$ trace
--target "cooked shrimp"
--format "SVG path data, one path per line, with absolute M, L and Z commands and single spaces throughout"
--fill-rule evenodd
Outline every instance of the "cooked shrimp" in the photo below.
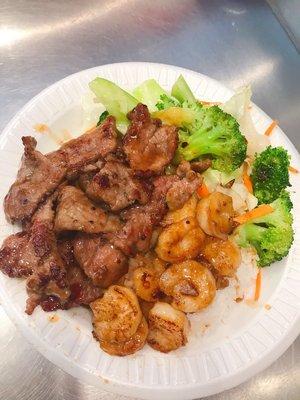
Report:
M 197 199 L 195 195 L 194 195 L 190 197 L 190 198 L 184 205 L 183 207 L 177 210 L 168 212 L 162 223 L 164 226 L 176 223 L 188 218 L 195 218 L 196 212 L 197 203 Z
M 137 268 L 133 273 L 133 286 L 138 297 L 149 302 L 157 301 L 160 295 L 159 281 L 160 275 L 164 272 L 165 268 L 164 262 L 157 258 L 153 260 L 153 261 L 151 266 L 144 267 L 144 266 Z
M 109 287 L 102 298 L 95 301 L 90 304 L 93 314 L 93 320 L 94 334 L 100 341 L 115 342 L 124 342 L 130 339 L 135 334 L 142 319 L 142 313 L 136 296 L 133 290 L 128 288 L 116 285 L 114 285 Z
M 124 356 L 132 354 L 141 349 L 144 345 L 146 341 L 148 334 L 148 325 L 144 317 L 143 317 L 139 325 L 137 330 L 133 336 L 124 342 L 116 342 L 100 341 L 100 347 L 107 353 L 111 355 L 120 356 Z M 97 340 L 97 335 L 96 338 Z
M 202 250 L 202 254 L 207 261 L 217 270 L 220 275 L 227 276 L 233 276 L 235 273 L 241 262 L 241 257 L 240 250 L 236 244 L 230 240 L 223 240 L 216 238 L 208 238 L 204 247 Z
M 160 287 L 163 292 L 173 298 L 172 305 L 175 308 L 186 313 L 198 311 L 208 306 L 214 299 L 216 292 L 216 282 L 211 272 L 204 265 L 192 260 L 172 265 L 162 275 L 160 279 Z
M 144 300 L 140 299 L 139 303 L 141 308 L 142 313 L 146 320 L 147 321 L 148 321 L 149 313 L 151 309 L 152 309 L 155 304 L 154 302 L 148 302 Z
M 185 314 L 179 310 L 175 310 L 172 306 L 167 303 L 161 302 L 157 302 L 149 313 L 149 332 L 147 340 L 150 346 L 157 350 L 165 353 L 183 346 L 187 343 L 187 336 L 189 328 L 189 323 Z
M 178 262 L 196 257 L 200 252 L 204 244 L 205 235 L 201 228 L 198 225 L 196 219 L 190 218 L 186 218 L 186 219 L 166 227 L 161 233 L 158 239 L 158 242 L 155 250 L 157 254 L 162 260 L 170 262 Z
M 223 239 L 226 239 L 228 234 L 232 232 L 233 226 L 233 217 L 234 213 L 232 199 L 231 197 L 219 192 L 215 192 L 200 200 L 197 207 L 197 211 L 196 215 L 200 226 L 206 234 Z

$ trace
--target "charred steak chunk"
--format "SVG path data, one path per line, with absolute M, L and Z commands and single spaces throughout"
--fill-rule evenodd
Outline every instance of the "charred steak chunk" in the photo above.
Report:
M 65 231 L 83 231 L 89 233 L 99 233 L 105 231 L 105 227 L 107 222 L 107 215 L 103 210 L 90 201 L 82 191 L 72 186 L 66 186 L 62 188 L 58 197 L 58 202 L 55 219 L 54 228 L 56 232 Z
M 36 140 L 31 137 L 23 137 L 24 153 L 21 166 L 15 182 L 11 187 L 4 201 L 4 208 L 7 219 L 12 222 L 25 222 L 30 219 L 39 204 L 45 200 L 47 196 L 53 192 L 66 176 L 69 178 L 75 178 L 81 170 L 88 164 L 93 162 L 115 150 L 117 143 L 117 137 L 114 117 L 108 117 L 104 123 L 79 137 L 66 143 L 58 150 L 48 154 L 44 155 L 35 149 L 36 145 Z
M 36 257 L 37 261 L 32 267 L 33 272 L 27 279 L 26 285 L 29 296 L 26 306 L 26 313 L 31 314 L 39 303 L 45 311 L 51 311 L 57 308 L 62 308 L 63 303 L 68 299 L 70 293 L 68 287 L 66 269 L 63 261 L 58 251 L 57 244 L 57 240 L 53 230 L 53 221 L 54 217 L 53 204 L 55 196 L 51 196 L 47 201 L 37 212 L 34 217 L 32 225 L 29 232 L 28 250 Z
M 74 253 L 73 240 L 67 239 L 58 240 L 58 249 L 59 253 L 63 260 L 67 269 L 67 277 L 68 285 L 70 290 L 70 294 L 69 298 L 65 304 L 64 308 L 69 308 L 77 306 L 83 304 L 87 305 L 103 295 L 103 289 L 93 284 L 92 280 L 87 277 L 81 268 L 78 264 L 75 258 Z
M 117 136 L 115 118 L 110 116 L 100 125 L 94 128 L 77 138 L 65 143 L 60 150 L 66 157 L 68 167 L 67 178 L 75 178 L 78 174 L 86 165 L 97 161 L 100 157 L 104 157 L 115 150 L 117 146 Z
M 67 171 L 65 158 L 64 154 L 60 152 L 52 153 L 48 155 L 44 155 L 35 149 L 36 145 L 36 140 L 32 137 L 23 137 L 24 153 L 22 160 L 21 166 L 18 172 L 16 180 L 11 187 L 4 201 L 4 208 L 7 219 L 12 222 L 24 222 L 31 217 L 38 206 L 47 196 L 53 192 L 63 179 Z
M 102 168 L 104 164 L 104 160 L 98 160 L 96 163 L 88 164 L 84 167 L 81 170 L 77 180 L 77 186 L 83 190 L 85 192 L 88 185 L 92 180 L 96 173 Z
M 32 224 L 28 230 L 11 236 L 6 239 L 0 252 L 0 267 L 3 272 L 10 276 L 17 277 L 27 277 L 26 286 L 27 286 L 28 298 L 26 304 L 26 313 L 31 314 L 39 303 L 45 311 L 53 310 L 62 306 L 69 296 L 69 291 L 67 281 L 66 270 L 63 261 L 58 253 L 56 239 L 53 229 L 54 212 L 52 208 L 55 196 L 53 195 L 41 206 L 32 219 Z
M 74 253 L 77 261 L 88 277 L 92 280 L 95 285 L 105 288 L 114 283 L 127 272 L 128 267 L 128 263 L 127 259 L 121 251 L 111 244 L 104 241 L 100 236 L 80 235 L 74 241 Z
M 55 195 L 51 195 L 53 196 L 43 204 L 36 212 L 32 218 L 32 222 L 29 226 L 27 231 L 19 232 L 8 237 L 5 240 L 0 251 L 0 270 L 7 275 L 11 277 L 26 277 L 32 274 L 39 262 L 41 252 L 44 252 L 43 248 L 38 246 L 40 245 L 38 237 L 33 238 L 33 233 L 36 226 L 39 226 L 42 221 L 45 223 L 50 224 L 54 217 L 54 212 L 52 208 L 53 202 L 55 198 Z
M 123 213 L 123 216 L 127 221 L 122 229 L 111 236 L 111 242 L 125 254 L 129 256 L 135 255 L 138 252 L 145 252 L 149 249 L 154 228 L 160 223 L 167 211 L 166 197 L 168 192 L 172 186 L 179 178 L 176 176 L 162 176 L 155 179 L 153 183 L 154 189 L 150 200 L 146 205 L 134 207 Z
M 109 205 L 112 211 L 119 211 L 131 205 L 136 201 L 144 205 L 148 200 L 149 196 L 143 183 L 134 177 L 134 171 L 119 162 L 113 161 L 115 162 L 107 162 L 103 168 L 96 174 L 87 186 L 86 193 L 90 198 L 96 201 L 103 201 Z
M 173 158 L 177 147 L 178 137 L 177 128 L 174 126 L 162 125 L 160 120 L 151 118 L 147 106 L 139 104 L 128 114 L 128 118 L 131 122 L 127 132 L 123 140 L 123 148 L 129 162 L 131 168 L 137 171 L 150 174 L 158 174 L 162 172 L 164 168 Z
M 18 232 L 18 233 L 11 235 L 5 239 L 1 248 L 0 253 L 0 270 L 5 274 L 12 278 L 18 278 L 25 277 L 29 276 L 32 272 L 32 267 L 36 262 L 36 256 L 29 253 L 27 248 L 29 237 L 28 233 L 24 232 Z
M 201 184 L 203 179 L 200 175 L 193 171 L 189 162 L 185 161 L 178 166 L 177 170 L 177 174 L 181 179 L 173 183 L 167 194 L 166 199 L 168 206 L 170 210 L 175 210 L 181 208 L 188 200 Z

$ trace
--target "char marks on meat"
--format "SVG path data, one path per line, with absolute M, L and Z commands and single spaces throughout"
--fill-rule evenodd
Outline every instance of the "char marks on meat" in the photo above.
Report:
M 92 129 L 79 137 L 68 142 L 63 145 L 60 150 L 64 153 L 66 158 L 68 167 L 67 176 L 68 179 L 72 179 L 76 177 L 81 170 L 88 164 L 92 163 L 107 155 L 115 150 L 117 146 L 117 137 L 116 126 L 114 117 L 110 116 L 100 125 Z
M 177 128 L 174 126 L 162 125 L 160 120 L 156 119 L 152 119 L 146 105 L 139 104 L 128 114 L 128 118 L 131 122 L 123 141 L 123 148 L 129 162 L 131 168 L 148 175 L 161 173 L 166 165 L 170 163 L 174 156 L 177 147 L 178 137 Z
M 7 219 L 13 222 L 24 222 L 30 218 L 39 205 L 48 195 L 52 193 L 64 178 L 66 171 L 66 162 L 64 154 L 58 151 L 45 156 L 35 149 L 36 145 L 36 140 L 31 137 L 23 137 L 22 139 L 24 146 L 24 154 L 22 158 L 21 166 L 18 172 L 16 181 L 14 182 L 4 200 L 4 208 Z
M 37 267 L 41 256 L 45 251 L 45 243 L 41 238 L 41 231 L 43 226 L 51 226 L 54 216 L 54 212 L 52 206 L 57 195 L 52 195 L 36 212 L 33 216 L 27 231 L 19 232 L 8 237 L 3 243 L 0 253 L 0 270 L 11 277 L 26 277 L 32 274 Z
M 115 150 L 117 145 L 117 135 L 114 117 L 108 117 L 104 123 L 79 137 L 66 143 L 58 150 L 48 154 L 44 155 L 35 149 L 36 145 L 36 140 L 32 137 L 23 137 L 24 153 L 21 166 L 18 172 L 16 181 L 11 187 L 4 201 L 4 208 L 7 219 L 12 222 L 25 222 L 30 219 L 37 207 L 41 203 L 53 192 L 66 176 L 69 178 L 73 178 L 88 164 L 93 162 Z
M 35 261 L 30 260 L 30 254 L 28 254 L 27 247 L 29 237 L 26 232 L 19 232 L 6 238 L 4 241 L 0 251 L 0 270 L 5 274 L 12 278 L 18 278 L 25 277 L 29 276 L 32 272 L 31 266 Z M 33 254 L 34 259 L 36 258 Z
M 26 285 L 29 296 L 26 305 L 26 312 L 30 315 L 34 310 L 39 303 L 46 312 L 57 308 L 61 308 L 63 302 L 69 297 L 69 293 L 65 266 L 57 250 L 56 238 L 53 229 L 53 224 L 54 212 L 52 207 L 55 197 L 53 194 L 37 211 L 32 218 L 32 224 L 27 231 L 10 236 L 4 243 L 0 253 L 0 267 L 2 271 L 10 276 L 21 277 L 27 277 Z
M 177 174 L 181 179 L 174 182 L 172 186 L 169 190 L 167 194 L 166 199 L 168 206 L 170 210 L 175 210 L 181 208 L 188 200 L 191 196 L 197 189 L 200 185 L 202 181 L 202 177 L 192 170 L 189 162 L 185 161 L 178 166 L 177 170 Z
M 125 226 L 118 232 L 112 236 L 111 241 L 115 246 L 122 250 L 123 253 L 129 256 L 136 254 L 136 252 L 146 252 L 150 246 L 153 229 L 160 223 L 167 211 L 166 196 L 171 187 L 179 178 L 176 176 L 161 176 L 153 180 L 154 189 L 150 200 L 146 205 L 134 207 L 123 213 L 123 216 L 126 220 Z
M 79 235 L 74 241 L 74 253 L 77 261 L 88 277 L 92 280 L 95 285 L 105 288 L 114 283 L 126 273 L 128 268 L 128 260 L 120 250 L 110 243 L 106 242 L 100 236 L 84 235 Z
M 32 268 L 32 273 L 27 279 L 26 285 L 29 296 L 26 306 L 26 312 L 30 315 L 39 303 L 45 311 L 50 311 L 57 308 L 61 308 L 63 303 L 68 299 L 70 293 L 68 287 L 66 269 L 63 261 L 59 254 L 57 247 L 57 240 L 53 230 L 53 225 L 54 213 L 52 208 L 54 200 L 52 195 L 34 216 L 32 225 L 29 231 L 28 251 L 36 257 L 36 261 Z
M 86 165 L 86 166 L 82 168 L 78 177 L 77 183 L 80 188 L 85 192 L 88 185 L 92 180 L 96 173 L 102 168 L 104 164 L 104 160 L 99 160 L 95 163 Z
M 147 189 L 143 182 L 134 177 L 134 171 L 119 162 L 113 161 L 109 161 L 104 166 L 93 178 L 86 188 L 86 194 L 92 199 L 96 201 L 103 201 L 108 204 L 111 210 L 116 212 L 125 208 L 131 205 L 136 201 L 144 205 L 148 200 L 149 195 L 146 190 Z
M 70 295 L 67 301 L 64 306 L 64 308 L 69 308 L 83 304 L 88 305 L 88 304 L 102 296 L 103 292 L 103 289 L 93 284 L 92 280 L 87 277 L 81 268 L 78 264 L 75 258 L 74 253 L 73 240 L 67 239 L 63 239 L 58 241 L 58 249 L 59 253 L 63 260 L 67 269 L 67 279 L 70 291 Z
M 61 189 L 58 198 L 58 203 L 56 212 L 54 228 L 56 232 L 67 231 L 83 231 L 89 233 L 99 233 L 105 231 L 105 227 L 108 219 L 105 211 L 98 207 L 88 199 L 86 195 L 79 189 L 72 186 L 66 186 Z

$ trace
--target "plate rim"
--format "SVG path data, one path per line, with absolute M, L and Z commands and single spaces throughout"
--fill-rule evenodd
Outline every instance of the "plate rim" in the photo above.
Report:
M 297 337 L 300 331 L 300 315 L 298 311 L 298 314 L 287 331 L 260 357 L 255 358 L 252 363 L 247 363 L 246 367 L 225 376 L 221 376 L 208 382 L 196 384 L 196 383 L 172 386 L 153 386 L 118 383 L 117 380 L 110 379 L 108 383 L 106 379 L 100 377 L 97 386 L 115 393 L 132 396 L 138 396 L 148 399 L 153 398 L 153 393 L 156 392 L 163 394 L 165 399 L 170 399 L 178 398 L 179 393 L 182 400 L 194 398 L 200 396 L 206 396 L 218 393 L 238 385 L 264 369 L 279 357 Z M 90 373 L 68 358 L 55 347 L 47 348 L 48 344 L 35 331 L 30 329 L 25 319 L 20 317 L 18 310 L 10 305 L 6 298 L 4 288 L 0 283 L 0 295 L 5 311 L 29 342 L 42 354 L 53 363 L 78 379 L 83 379 L 88 383 L 95 386 L 95 375 Z M 164 69 L 172 69 L 182 73 L 192 74 L 200 79 L 202 78 L 226 89 L 231 93 L 234 92 L 218 81 L 203 74 L 184 68 L 166 64 L 142 62 L 122 62 L 102 65 L 79 71 L 64 78 L 54 83 L 43 90 L 26 103 L 12 118 L 3 129 L 0 140 L 0 152 L 3 151 L 3 145 L 8 134 L 23 113 L 54 87 L 60 85 L 64 82 L 74 79 L 78 75 L 99 70 L 99 68 L 112 68 L 124 65 L 136 68 L 147 65 L 153 66 Z M 293 150 L 296 158 L 300 163 L 300 157 L 298 151 L 288 137 L 280 130 L 280 132 Z M 265 112 L 255 105 L 255 107 L 259 112 L 270 120 L 270 118 Z

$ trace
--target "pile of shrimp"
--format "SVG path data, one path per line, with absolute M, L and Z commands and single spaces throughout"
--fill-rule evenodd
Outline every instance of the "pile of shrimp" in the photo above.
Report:
M 145 255 L 138 255 L 132 262 L 128 273 L 119 284 L 109 287 L 102 298 L 95 301 L 91 304 L 93 315 L 94 336 L 99 342 L 102 349 L 111 355 L 126 356 L 139 350 L 147 343 L 154 349 L 166 353 L 185 345 L 188 341 L 189 325 L 187 314 L 201 311 L 212 303 L 216 295 L 216 290 L 228 285 L 228 277 L 233 277 L 241 261 L 240 249 L 228 238 L 234 227 L 233 222 L 234 212 L 231 197 L 219 192 L 215 192 L 204 198 L 199 198 L 195 193 L 180 210 L 170 211 L 165 218 L 154 250 Z

